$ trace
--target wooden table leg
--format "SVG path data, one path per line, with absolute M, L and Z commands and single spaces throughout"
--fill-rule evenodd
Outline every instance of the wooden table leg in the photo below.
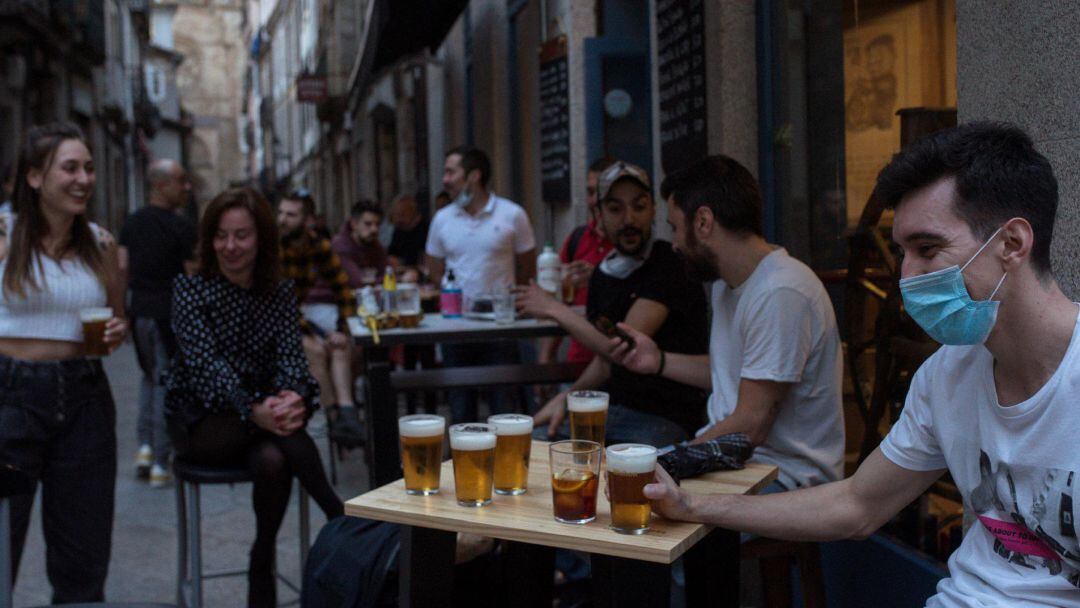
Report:
M 399 561 L 399 606 L 406 608 L 421 608 L 432 607 L 443 608 L 452 604 L 456 533 L 428 528 L 403 525 L 401 529 Z
M 555 550 L 551 547 L 513 542 L 506 542 L 502 558 L 504 576 L 500 584 L 501 601 L 497 604 L 504 606 L 528 606 L 538 608 L 551 608 L 553 593 L 554 559 Z
M 740 597 L 740 533 L 728 530 L 715 528 L 689 550 L 684 556 L 686 583 L 687 606 L 738 607 Z
M 377 353 L 375 349 L 369 349 L 367 368 L 367 397 L 365 405 L 368 424 L 368 439 L 365 452 L 369 469 L 370 488 L 377 488 L 401 478 L 401 466 L 398 442 L 396 398 L 390 382 L 391 363 L 384 357 L 378 357 L 386 354 L 384 348 L 382 353 Z
M 593 586 L 593 605 L 599 608 L 620 608 L 629 606 L 670 607 L 671 585 L 671 565 L 592 554 L 591 559 Z

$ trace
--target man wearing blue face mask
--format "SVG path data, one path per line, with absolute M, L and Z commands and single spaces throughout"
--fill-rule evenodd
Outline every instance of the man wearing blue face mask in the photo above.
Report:
M 659 512 L 671 518 L 700 521 L 780 539 L 817 540 L 867 537 L 949 470 L 959 489 L 972 525 L 949 561 L 950 577 L 942 580 L 928 607 L 1020 606 L 1080 606 L 1080 561 L 1075 508 L 1080 466 L 1080 410 L 1075 399 L 1080 389 L 1080 328 L 1077 305 L 1064 295 L 1051 274 L 1050 251 L 1059 190 L 1052 168 L 1023 131 L 1001 123 L 971 123 L 924 138 L 896 156 L 878 177 L 877 191 L 895 210 L 893 237 L 903 250 L 901 290 L 911 317 L 944 345 L 915 375 L 899 422 L 850 479 L 770 497 L 692 496 L 680 490 L 662 470 L 645 490 Z

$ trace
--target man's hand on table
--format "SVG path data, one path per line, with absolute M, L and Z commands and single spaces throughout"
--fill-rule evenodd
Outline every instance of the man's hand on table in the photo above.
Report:
M 560 308 L 564 307 L 564 305 L 539 287 L 534 281 L 530 280 L 529 286 L 519 286 L 514 288 L 515 304 L 518 312 L 537 318 L 552 318 Z
M 549 401 L 533 416 L 534 420 L 534 426 L 540 426 L 547 423 L 547 437 L 554 438 L 566 414 L 566 399 L 568 394 L 567 390 L 559 393 Z

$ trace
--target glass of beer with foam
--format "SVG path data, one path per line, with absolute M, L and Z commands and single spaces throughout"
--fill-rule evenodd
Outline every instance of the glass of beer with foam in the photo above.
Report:
M 582 390 L 569 393 L 567 400 L 570 423 L 570 438 L 577 440 L 591 441 L 604 445 L 606 419 L 609 401 L 609 394 L 601 391 Z
M 497 439 L 495 455 L 494 492 L 502 495 L 519 495 L 527 492 L 528 470 L 530 457 L 533 425 L 533 417 L 519 414 L 500 414 L 488 417 L 488 424 L 495 426 Z
M 81 308 L 79 314 L 83 332 L 85 355 L 89 357 L 102 357 L 109 355 L 109 348 L 104 338 L 106 325 L 113 315 L 112 309 L 108 307 Z
M 439 492 L 440 478 L 445 420 L 441 415 L 407 415 L 399 419 L 399 432 L 401 443 L 402 463 L 406 493 L 416 495 L 431 495 Z
M 491 503 L 492 497 L 495 450 L 497 441 L 495 427 L 491 425 L 478 423 L 465 423 L 451 426 L 449 431 L 454 473 L 456 497 L 459 505 L 470 507 L 481 507 Z
M 549 452 L 552 481 L 554 518 L 561 523 L 582 524 L 595 520 L 596 515 L 596 503 L 599 485 L 599 478 L 603 449 L 600 444 L 592 441 L 572 440 L 550 443 Z
M 652 482 L 657 458 L 657 449 L 651 446 L 642 444 L 617 444 L 607 448 L 607 481 L 611 506 L 611 528 L 617 532 L 625 534 L 641 534 L 648 530 L 651 513 L 651 503 L 643 494 L 643 487 Z

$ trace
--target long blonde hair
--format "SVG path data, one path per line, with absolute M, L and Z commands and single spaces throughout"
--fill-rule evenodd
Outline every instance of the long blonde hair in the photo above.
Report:
M 43 255 L 43 239 L 48 233 L 49 227 L 41 208 L 40 194 L 27 183 L 27 176 L 31 168 L 46 174 L 51 167 L 57 150 L 65 140 L 79 140 L 89 148 L 89 142 L 79 127 L 70 123 L 58 122 L 31 128 L 19 158 L 13 197 L 14 208 L 19 217 L 14 226 L 9 226 L 10 235 L 6 267 L 3 278 L 3 295 L 27 296 L 27 286 L 34 291 L 41 291 L 45 286 L 39 285 L 32 267 L 33 257 Z M 71 229 L 71 236 L 60 253 L 60 257 L 72 252 L 92 270 L 103 286 L 107 284 L 105 265 L 102 253 L 86 216 L 82 214 L 75 216 Z

